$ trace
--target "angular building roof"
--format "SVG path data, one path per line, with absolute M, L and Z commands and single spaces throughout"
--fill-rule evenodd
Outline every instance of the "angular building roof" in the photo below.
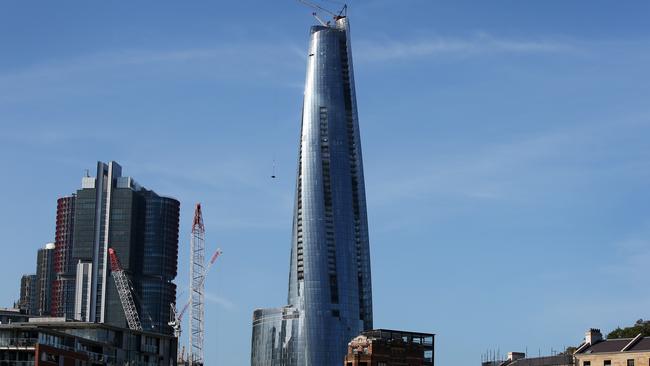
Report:
M 636 338 L 625 338 L 601 340 L 592 344 L 583 343 L 576 352 L 576 354 L 610 353 L 613 352 L 643 352 L 650 351 L 650 337 L 643 337 L 640 333 Z

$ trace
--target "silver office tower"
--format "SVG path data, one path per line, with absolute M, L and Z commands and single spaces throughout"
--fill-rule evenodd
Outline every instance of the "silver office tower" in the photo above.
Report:
M 334 25 L 312 26 L 308 56 L 294 212 L 288 301 L 289 305 L 281 308 L 256 310 L 254 314 L 252 344 L 252 366 L 338 366 L 343 362 L 348 342 L 362 331 L 372 329 L 372 302 L 369 245 L 364 181 L 351 52 L 348 17 L 336 17 Z

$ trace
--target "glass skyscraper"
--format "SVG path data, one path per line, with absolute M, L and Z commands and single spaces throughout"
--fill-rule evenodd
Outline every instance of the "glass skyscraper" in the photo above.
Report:
M 348 17 L 338 16 L 332 25 L 313 26 L 311 30 L 306 79 L 295 200 L 289 282 L 288 306 L 271 309 L 259 309 L 254 312 L 251 362 L 253 366 L 332 366 L 341 364 L 347 351 L 347 343 L 364 330 L 372 329 L 372 301 L 369 244 L 362 159 L 350 43 Z
M 131 281 L 143 328 L 147 331 L 169 334 L 173 332 L 168 323 L 170 316 L 170 304 L 175 303 L 176 285 L 172 282 L 177 274 L 179 216 L 180 203 L 175 199 L 161 196 L 141 186 L 130 177 L 122 177 L 120 165 L 115 162 L 106 163 L 98 162 L 96 176 L 82 178 L 82 188 L 75 193 L 74 232 L 72 255 L 76 267 L 74 315 L 77 320 L 109 324 L 125 328 L 127 324 L 122 305 L 110 269 L 107 252 L 109 247 L 115 250 L 125 272 Z

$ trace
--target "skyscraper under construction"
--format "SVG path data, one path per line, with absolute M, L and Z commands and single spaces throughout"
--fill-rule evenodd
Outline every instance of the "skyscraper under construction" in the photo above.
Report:
M 295 197 L 289 283 L 288 306 L 272 309 L 259 309 L 254 312 L 252 343 L 252 366 L 329 366 L 341 364 L 347 351 L 347 343 L 362 331 L 372 329 L 372 301 L 369 244 L 362 159 L 351 52 L 349 24 L 347 16 L 337 15 L 333 24 L 327 23 L 312 27 L 309 47 Z

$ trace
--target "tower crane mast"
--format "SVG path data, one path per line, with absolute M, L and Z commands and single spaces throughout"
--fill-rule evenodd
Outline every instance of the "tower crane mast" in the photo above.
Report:
M 190 269 L 190 303 L 189 307 L 190 315 L 189 349 L 188 356 L 190 366 L 200 365 L 204 366 L 204 323 L 205 305 L 204 284 L 206 271 L 205 264 L 205 229 L 202 216 L 201 205 L 200 203 L 196 205 L 195 214 L 192 227 L 191 242 Z
M 184 314 L 185 314 L 191 303 L 191 299 L 189 299 L 179 313 L 173 303 L 169 305 L 171 305 L 171 319 L 168 325 L 172 327 L 174 331 L 175 337 L 180 338 L 181 332 L 181 322 Z M 210 270 L 216 261 L 219 256 L 223 255 L 221 249 L 217 249 L 211 258 L 210 262 L 206 268 L 204 277 L 203 282 L 205 281 Z

